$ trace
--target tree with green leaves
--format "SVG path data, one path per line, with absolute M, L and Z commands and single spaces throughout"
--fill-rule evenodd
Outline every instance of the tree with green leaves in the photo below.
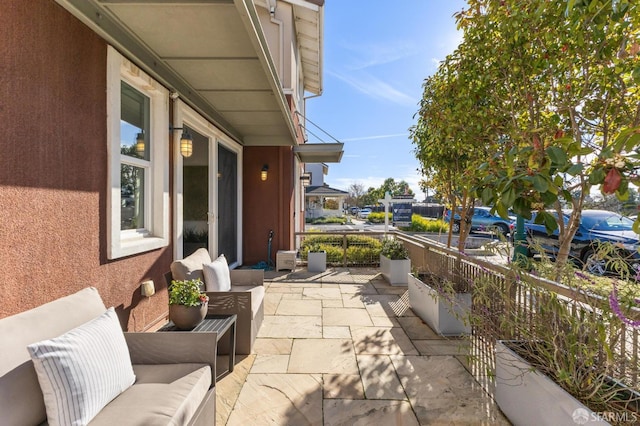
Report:
M 417 156 L 428 169 L 446 177 L 447 167 L 461 175 L 452 165 L 453 146 L 460 152 L 477 152 L 484 146 L 482 164 L 472 161 L 467 165 L 473 193 L 506 218 L 509 209 L 528 219 L 536 212 L 535 222 L 544 223 L 549 231 L 559 229 L 560 251 L 557 258 L 558 269 L 567 262 L 570 243 L 579 225 L 585 197 L 598 184 L 604 194 L 615 193 L 621 200 L 627 198 L 629 182 L 638 182 L 640 131 L 640 60 L 640 6 L 631 1 L 587 0 L 532 2 L 516 0 L 468 0 L 469 7 L 456 15 L 459 27 L 464 31 L 463 42 L 426 83 L 420 118 L 414 138 L 420 144 Z M 446 96 L 466 106 L 466 119 L 454 109 L 447 109 Z M 573 210 L 568 223 L 557 219 L 564 207 Z M 424 141 L 447 146 L 424 151 Z M 425 104 L 431 112 L 425 121 Z

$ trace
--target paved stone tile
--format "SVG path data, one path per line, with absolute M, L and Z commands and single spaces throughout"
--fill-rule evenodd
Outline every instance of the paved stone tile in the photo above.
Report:
M 367 399 L 406 400 L 407 397 L 388 355 L 359 355 L 357 358 L 358 365 L 364 386 L 365 395 Z
M 372 295 L 379 293 L 374 286 L 367 282 L 365 283 L 341 284 L 340 287 L 341 292 L 345 294 Z
M 399 297 L 395 295 L 379 295 L 368 295 L 363 297 L 363 302 L 367 310 L 371 316 L 393 317 L 401 315 L 404 311 L 404 306 L 400 301 Z
M 288 373 L 321 373 L 344 374 L 358 374 L 358 369 L 353 344 L 351 339 L 296 339 L 294 341 L 288 369 Z
M 323 324 L 326 326 L 369 326 L 373 325 L 369 315 L 365 309 L 343 308 L 323 308 Z
M 364 309 L 365 307 L 363 300 L 361 295 L 350 293 L 346 294 L 343 294 L 342 299 L 342 303 L 345 308 L 360 308 Z
M 282 298 L 282 293 L 266 293 L 264 300 L 264 315 L 274 315 L 277 309 L 279 303 Z
M 322 375 L 306 374 L 249 374 L 226 426 L 269 425 L 321 425 L 323 421 L 322 392 Z
M 321 280 L 323 284 L 328 283 L 353 283 L 354 281 L 353 275 L 346 269 L 342 268 L 331 268 L 330 273 L 324 275 Z
M 343 302 L 342 300 L 334 299 L 323 299 L 322 302 L 322 306 L 326 308 L 327 307 L 344 307 Z
M 390 355 L 395 354 L 418 355 L 418 352 L 402 329 L 398 327 L 352 327 L 351 332 L 356 352 L 359 355 Z
M 289 355 L 257 355 L 252 367 L 250 371 L 251 374 L 258 373 L 286 373 L 287 371 L 289 360 Z
M 275 315 L 282 315 L 287 316 L 291 315 L 308 316 L 322 316 L 322 302 L 319 300 L 288 300 L 283 299 L 279 304 Z
M 373 326 L 380 327 L 400 327 L 400 323 L 398 322 L 397 318 L 392 317 L 378 316 L 372 316 L 371 318 L 373 325 Z
M 433 340 L 412 340 L 413 344 L 418 350 L 421 355 L 444 355 L 463 356 L 469 354 L 469 342 L 461 339 L 441 340 L 431 339 Z
M 303 299 L 343 299 L 339 289 L 335 288 L 305 288 L 303 292 Z
M 345 326 L 324 326 L 323 329 L 323 338 L 336 338 L 351 339 L 350 327 Z
M 225 376 L 217 381 L 216 386 L 216 424 L 226 424 L 247 377 L 255 359 L 255 355 L 240 355 L 236 357 L 236 362 L 233 373 Z M 224 363 L 224 369 L 228 364 Z M 217 362 L 216 367 L 220 366 Z
M 414 414 L 408 401 L 359 400 L 339 399 L 326 399 L 323 404 L 324 408 L 324 426 L 341 425 L 359 426 L 388 425 L 417 426 L 419 424 Z
M 390 356 L 392 361 L 419 420 L 421 424 L 509 424 L 500 412 L 496 405 L 480 386 L 454 357 L 448 356 Z
M 260 330 L 257 337 L 268 338 L 322 338 L 322 321 L 321 317 L 309 316 L 265 316 Z
M 425 323 L 418 317 L 414 316 L 415 317 L 402 317 L 396 318 L 402 328 L 404 329 L 406 334 L 412 339 L 441 339 L 441 337 L 437 334 Z
M 257 338 L 254 343 L 253 352 L 257 354 L 272 355 L 281 355 L 290 354 L 293 342 L 293 339 L 287 338 Z
M 360 375 L 332 374 L 323 374 L 323 392 L 324 398 L 332 399 L 336 398 L 351 399 L 364 399 L 364 390 L 362 381 Z
M 304 298 L 303 297 L 302 293 L 286 293 L 282 295 L 282 300 L 301 300 Z

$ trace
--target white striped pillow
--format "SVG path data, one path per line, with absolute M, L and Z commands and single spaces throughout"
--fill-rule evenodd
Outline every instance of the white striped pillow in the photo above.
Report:
M 28 345 L 27 348 L 32 358 L 44 398 L 49 425 L 85 425 L 103 409 L 108 403 L 134 383 L 135 379 L 126 342 L 115 311 L 112 306 L 102 315 L 58 337 Z

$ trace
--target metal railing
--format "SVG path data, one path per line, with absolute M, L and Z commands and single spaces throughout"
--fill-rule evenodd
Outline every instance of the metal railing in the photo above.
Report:
M 518 339 L 523 337 L 521 331 L 525 329 L 529 339 L 535 336 L 535 327 L 540 325 L 541 306 L 551 294 L 568 308 L 562 315 L 573 315 L 577 318 L 576 323 L 582 322 L 605 321 L 607 347 L 611 349 L 610 357 L 615 367 L 611 373 L 613 379 L 637 391 L 639 386 L 640 356 L 640 330 L 614 318 L 603 319 L 602 312 L 611 312 L 606 298 L 595 295 L 529 274 L 518 273 L 508 267 L 487 262 L 479 258 L 471 257 L 435 242 L 431 242 L 416 235 L 394 232 L 394 236 L 404 243 L 410 254 L 413 270 L 437 275 L 454 283 L 490 283 L 488 291 L 501 292 L 494 297 L 485 293 L 480 304 L 475 294 L 472 311 L 482 310 L 484 319 L 495 316 L 496 322 L 483 321 L 481 326 L 473 325 L 471 352 L 469 369 L 490 394 L 493 388 L 494 348 L 497 339 Z M 507 329 L 497 318 L 504 313 L 511 315 L 510 322 L 519 326 Z M 560 322 L 560 313 L 544 312 L 545 320 Z M 633 308 L 628 314 L 630 320 L 640 320 L 640 310 Z
M 348 267 L 367 266 L 379 266 L 379 262 L 380 242 L 384 236 L 384 232 L 332 231 L 330 232 L 296 232 L 296 247 L 300 255 L 300 262 L 305 263 L 307 260 L 307 250 L 308 244 L 313 243 L 319 244 L 327 253 L 327 265 L 334 266 Z

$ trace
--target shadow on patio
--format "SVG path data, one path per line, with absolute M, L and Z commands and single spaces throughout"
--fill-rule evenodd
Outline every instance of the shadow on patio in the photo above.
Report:
M 217 387 L 217 425 L 331 425 L 382 424 L 388 425 L 447 424 L 508 424 L 493 401 L 464 367 L 468 345 L 465 339 L 445 339 L 438 336 L 414 314 L 408 305 L 407 287 L 390 287 L 375 268 L 333 268 L 324 273 L 310 273 L 303 269 L 288 273 L 266 272 L 265 318 L 252 355 L 238 358 L 234 372 L 220 380 Z

